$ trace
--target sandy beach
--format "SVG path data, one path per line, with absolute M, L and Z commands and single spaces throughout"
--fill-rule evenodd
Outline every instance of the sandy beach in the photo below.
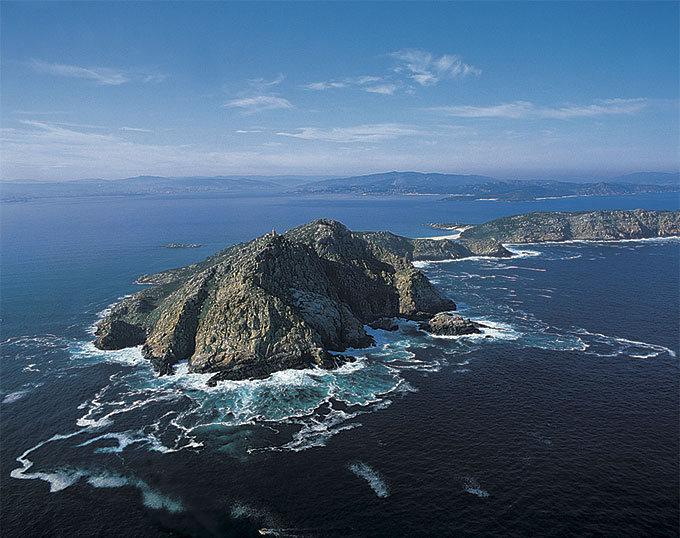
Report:
M 444 235 L 425 237 L 417 238 L 420 239 L 443 240 L 457 240 L 462 232 L 473 227 L 471 226 L 462 226 L 451 229 L 452 233 Z

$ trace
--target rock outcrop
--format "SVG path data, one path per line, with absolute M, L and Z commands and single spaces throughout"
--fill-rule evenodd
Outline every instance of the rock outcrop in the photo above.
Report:
M 437 335 L 456 336 L 460 335 L 477 334 L 481 333 L 480 327 L 483 327 L 483 325 L 476 323 L 467 318 L 463 318 L 457 315 L 446 312 L 440 312 L 428 321 L 420 324 L 421 329 L 425 330 L 433 334 Z
M 556 242 L 571 240 L 614 240 L 665 237 L 680 235 L 680 211 L 638 210 L 610 210 L 567 212 L 537 212 L 506 217 L 475 226 L 461 233 L 460 240 L 467 245 L 477 241 L 512 243 Z
M 414 268 L 402 250 L 392 250 L 370 234 L 354 234 L 339 222 L 323 219 L 293 229 L 282 235 L 272 233 L 222 251 L 198 264 L 142 277 L 137 282 L 155 286 L 139 292 L 116 306 L 97 328 L 95 345 L 102 349 L 116 349 L 143 343 L 143 354 L 160 374 L 167 374 L 178 361 L 188 359 L 190 371 L 215 373 L 213 380 L 265 377 L 275 371 L 288 368 L 335 367 L 345 359 L 338 355 L 348 347 L 364 347 L 373 343 L 363 325 L 385 318 L 399 317 L 414 320 L 428 320 L 437 312 L 455 309 L 455 304 L 436 290 L 425 276 Z

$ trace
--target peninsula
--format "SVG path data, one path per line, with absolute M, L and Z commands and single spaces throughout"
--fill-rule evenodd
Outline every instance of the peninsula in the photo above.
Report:
M 316 367 L 333 368 L 347 359 L 338 354 L 350 347 L 359 348 L 373 344 L 373 339 L 365 331 L 364 324 L 385 322 L 387 318 L 397 317 L 424 322 L 423 327 L 442 327 L 441 319 L 429 324 L 436 314 L 456 309 L 454 302 L 441 294 L 410 261 L 425 258 L 464 257 L 474 254 L 468 246 L 446 241 L 412 240 L 384 232 L 354 233 L 337 221 L 321 219 L 279 235 L 274 232 L 219 252 L 197 264 L 141 277 L 137 283 L 153 285 L 120 302 L 97 327 L 95 345 L 101 349 L 115 349 L 143 345 L 142 352 L 159 374 L 169 374 L 178 361 L 188 359 L 190 371 L 215 374 L 210 380 L 260 378 L 282 369 Z M 476 324 L 455 316 L 441 330 L 450 334 L 477 332 Z M 472 241 L 473 248 L 483 248 L 491 243 Z

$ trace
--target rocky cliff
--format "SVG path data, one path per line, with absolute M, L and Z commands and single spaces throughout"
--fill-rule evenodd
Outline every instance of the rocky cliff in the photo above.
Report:
M 357 235 L 372 243 L 408 259 L 410 261 L 430 260 L 429 261 L 460 259 L 475 256 L 510 257 L 512 253 L 505 249 L 500 242 L 487 239 L 478 240 L 474 239 L 466 241 L 454 241 L 434 239 L 415 239 L 398 236 L 389 232 L 365 232 Z
M 294 229 L 282 235 L 273 233 L 219 252 L 199 264 L 141 277 L 138 283 L 155 285 L 139 292 L 116 306 L 97 328 L 95 345 L 102 349 L 116 349 L 143 344 L 143 354 L 161 375 L 169 373 L 178 361 L 188 359 L 191 371 L 216 373 L 213 380 L 264 377 L 275 371 L 287 368 L 333 367 L 344 359 L 330 352 L 342 352 L 348 347 L 365 347 L 373 342 L 364 329 L 364 324 L 395 316 L 416 320 L 427 320 L 438 312 L 455 309 L 455 304 L 436 290 L 424 275 L 412 266 L 413 253 L 400 237 L 389 234 L 391 239 L 403 245 L 402 249 L 391 248 L 376 234 L 355 234 L 338 222 L 322 219 Z
M 506 243 L 525 243 L 576 240 L 615 240 L 680 236 L 680 211 L 638 210 L 610 210 L 567 212 L 537 212 L 512 216 L 494 220 L 468 229 L 461 233 L 460 240 L 466 244 L 477 241 L 486 241 Z

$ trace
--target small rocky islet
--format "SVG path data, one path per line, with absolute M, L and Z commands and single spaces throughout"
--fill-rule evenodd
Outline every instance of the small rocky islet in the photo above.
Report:
M 201 244 L 189 243 L 167 243 L 169 244 L 162 245 L 158 248 L 174 249 L 193 248 L 198 248 L 202 246 Z
M 280 234 L 271 233 L 220 251 L 199 263 L 138 278 L 137 284 L 150 285 L 116 305 L 97 326 L 95 346 L 106 351 L 142 345 L 142 353 L 160 375 L 169 374 L 177 362 L 187 359 L 190 372 L 214 373 L 209 382 L 262 378 L 282 369 L 315 367 L 332 368 L 352 359 L 341 354 L 348 348 L 363 348 L 375 343 L 364 327 L 396 331 L 396 318 L 418 321 L 421 329 L 436 335 L 480 334 L 482 325 L 453 314 L 456 304 L 436 289 L 424 275 L 413 266 L 412 261 L 459 259 L 474 256 L 511 257 L 511 253 L 501 244 L 582 239 L 594 240 L 676 236 L 680 234 L 680 212 L 635 210 L 567 213 L 533 213 L 500 219 L 465 230 L 457 241 L 406 238 L 387 232 L 353 232 L 337 221 L 321 219 Z

